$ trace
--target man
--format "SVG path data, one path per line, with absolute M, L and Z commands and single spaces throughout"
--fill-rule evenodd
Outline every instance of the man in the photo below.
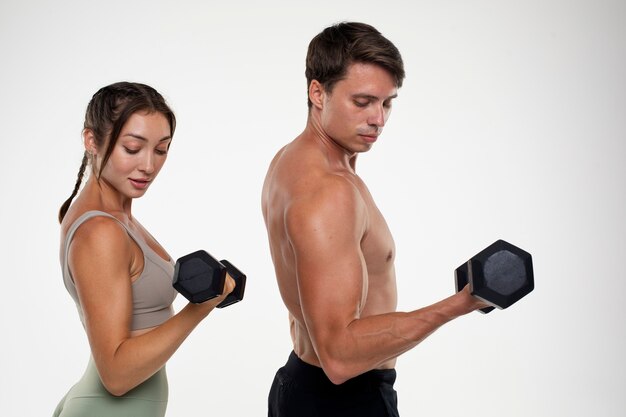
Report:
M 309 114 L 305 130 L 293 141 L 280 150 L 271 163 L 263 186 L 262 207 L 277 279 L 282 298 L 290 314 L 290 326 L 294 349 L 286 365 L 277 372 L 269 397 L 269 416 L 398 416 L 396 394 L 394 387 L 396 357 L 415 346 L 446 322 L 486 305 L 470 295 L 468 288 L 433 305 L 407 313 L 395 311 L 397 298 L 394 265 L 395 247 L 390 231 L 364 183 L 354 170 L 357 154 L 370 150 L 383 130 L 404 77 L 403 63 L 397 48 L 374 28 L 363 23 L 342 23 L 325 29 L 311 41 L 306 60 Z

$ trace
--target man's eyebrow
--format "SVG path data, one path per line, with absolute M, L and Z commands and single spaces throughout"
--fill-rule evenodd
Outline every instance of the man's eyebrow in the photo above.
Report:
M 144 141 L 148 141 L 146 138 L 138 134 L 132 133 L 133 132 L 123 135 L 126 136 L 124 137 L 129 136 L 136 139 Z M 171 139 L 171 135 L 170 137 L 169 135 L 164 137 L 159 140 L 160 142 L 165 141 Z
M 375 101 L 380 100 L 380 98 L 376 96 L 364 93 L 358 93 L 351 96 L 354 98 L 364 98 L 366 99 Z M 388 97 L 383 100 L 384 101 L 397 98 L 398 94 L 396 93 Z

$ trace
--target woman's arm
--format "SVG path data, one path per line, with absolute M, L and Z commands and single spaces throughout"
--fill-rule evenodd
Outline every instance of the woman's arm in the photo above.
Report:
M 234 288 L 234 281 L 228 276 L 223 295 L 201 304 L 189 304 L 174 316 L 159 326 L 139 336 L 131 337 L 132 301 L 132 278 L 141 273 L 143 254 L 122 226 L 114 220 L 104 217 L 96 217 L 83 224 L 75 234 L 68 252 L 68 259 L 83 311 L 86 331 L 94 359 L 103 384 L 110 393 L 117 396 L 122 395 L 146 380 L 164 366 L 167 361 L 191 332 Z

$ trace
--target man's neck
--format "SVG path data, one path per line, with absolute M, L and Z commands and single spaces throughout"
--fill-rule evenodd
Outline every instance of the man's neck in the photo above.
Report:
M 324 150 L 326 156 L 331 164 L 338 164 L 354 172 L 358 153 L 348 150 L 337 143 L 331 136 L 327 134 L 321 126 L 319 119 L 312 110 L 309 115 L 305 129 L 301 136 L 305 137 L 314 142 Z

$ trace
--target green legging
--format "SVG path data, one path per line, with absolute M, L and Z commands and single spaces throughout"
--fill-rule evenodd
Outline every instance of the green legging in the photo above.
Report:
M 167 405 L 168 393 L 167 375 L 164 367 L 143 383 L 122 396 L 118 397 L 112 395 L 104 388 L 92 357 L 91 359 L 83 376 L 69 391 L 56 408 L 52 417 L 164 417 Z

